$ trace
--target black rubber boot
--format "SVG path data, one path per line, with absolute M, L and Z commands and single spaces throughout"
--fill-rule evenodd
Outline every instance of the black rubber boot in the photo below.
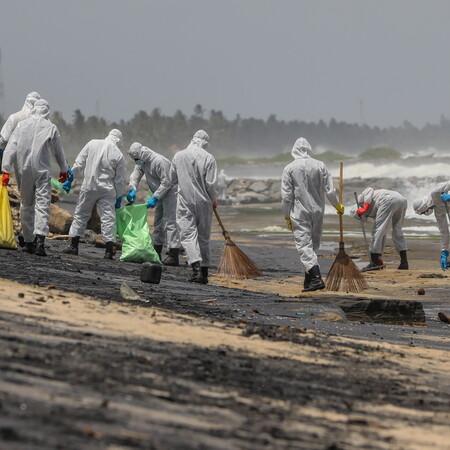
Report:
M 310 292 L 318 290 L 323 289 L 325 288 L 325 284 L 321 277 L 320 269 L 318 265 L 315 265 L 310 269 L 309 274 L 311 278 L 311 280 L 307 288 L 304 289 L 303 292 Z
M 208 267 L 201 267 L 201 272 L 202 280 L 200 282 L 203 284 L 208 284 Z
M 381 258 L 381 254 L 375 253 L 371 253 L 371 261 L 367 266 L 362 269 L 362 273 L 363 272 L 367 271 L 380 270 L 384 268 L 384 264 Z
M 399 270 L 408 270 L 409 268 L 409 266 L 407 258 L 407 250 L 403 250 L 399 252 L 400 256 L 401 259 L 400 264 L 398 267 Z
M 30 254 L 34 254 L 35 250 L 35 242 L 31 242 L 31 243 L 24 242 L 24 244 L 22 248 L 22 251 Z
M 311 281 L 311 274 L 310 276 L 309 272 L 305 272 L 304 285 L 304 289 L 308 288 Z
M 157 244 L 156 246 L 155 244 L 153 245 L 155 250 L 158 255 L 158 256 L 161 261 L 161 256 L 163 245 Z
M 198 261 L 190 265 L 192 266 L 193 272 L 191 278 L 188 280 L 191 282 L 201 283 L 202 278 L 201 271 L 200 262 Z
M 169 251 L 169 255 L 163 262 L 164 265 L 169 266 L 179 266 L 179 249 L 177 248 L 170 248 Z
M 113 259 L 114 251 L 114 242 L 110 241 L 108 242 L 106 242 L 106 248 L 105 252 L 104 259 L 108 259 L 112 260 Z
M 22 235 L 20 235 L 16 238 L 18 239 L 18 243 L 19 247 L 24 248 L 26 243 L 25 242 L 25 241 Z
M 70 246 L 63 250 L 63 253 L 67 254 L 78 255 L 78 250 L 80 237 L 78 236 L 70 238 L 72 239 L 71 240 Z
M 40 235 L 36 235 L 35 242 L 36 242 L 36 246 L 34 252 L 35 255 L 42 256 L 47 256 L 45 249 L 45 236 Z

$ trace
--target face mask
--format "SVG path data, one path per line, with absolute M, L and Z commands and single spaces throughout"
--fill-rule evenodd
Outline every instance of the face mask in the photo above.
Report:
M 426 210 L 423 214 L 427 216 L 431 215 L 433 212 L 433 208 L 430 208 Z
M 140 166 L 144 165 L 144 161 L 142 160 L 137 160 L 136 159 L 135 164 Z

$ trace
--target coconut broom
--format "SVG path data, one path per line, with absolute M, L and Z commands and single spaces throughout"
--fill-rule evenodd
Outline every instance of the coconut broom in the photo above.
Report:
M 213 208 L 216 217 L 224 237 L 226 241 L 223 253 L 218 268 L 218 274 L 222 276 L 240 279 L 247 279 L 256 277 L 261 275 L 261 271 L 245 253 L 241 250 L 238 247 L 231 239 L 228 232 L 226 230 L 216 208 Z
M 343 218 L 341 214 L 339 216 L 340 234 L 339 251 L 327 277 L 326 282 L 326 290 L 333 291 L 358 292 L 368 288 L 369 287 L 364 277 L 352 260 L 345 252 L 343 237 Z M 342 203 L 343 189 L 343 164 L 341 161 L 340 168 L 339 202 Z

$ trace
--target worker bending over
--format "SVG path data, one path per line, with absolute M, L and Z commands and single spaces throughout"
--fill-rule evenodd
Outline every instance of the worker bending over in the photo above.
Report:
M 395 248 L 399 252 L 400 258 L 400 264 L 397 269 L 406 270 L 409 268 L 407 257 L 407 247 L 402 229 L 407 207 L 407 199 L 395 191 L 383 189 L 375 190 L 368 186 L 357 198 L 358 204 L 353 207 L 351 213 L 354 217 L 364 221 L 369 217 L 374 219 L 372 231 L 372 240 L 369 248 L 371 262 L 361 270 L 364 271 L 378 270 L 383 269 L 384 264 L 381 258 L 385 247 L 387 231 L 389 223 L 392 222 L 392 238 Z

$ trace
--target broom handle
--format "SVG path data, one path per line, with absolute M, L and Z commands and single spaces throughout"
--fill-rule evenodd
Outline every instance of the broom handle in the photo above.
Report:
M 339 193 L 339 201 L 342 205 L 343 195 L 343 162 L 341 162 L 340 165 L 340 174 Z M 344 243 L 343 242 L 343 215 L 339 213 L 340 238 L 340 242 Z
M 224 237 L 226 238 L 224 239 L 229 239 L 229 235 L 227 231 L 226 231 L 222 221 L 217 210 L 217 208 L 213 208 L 214 213 L 221 229 Z

